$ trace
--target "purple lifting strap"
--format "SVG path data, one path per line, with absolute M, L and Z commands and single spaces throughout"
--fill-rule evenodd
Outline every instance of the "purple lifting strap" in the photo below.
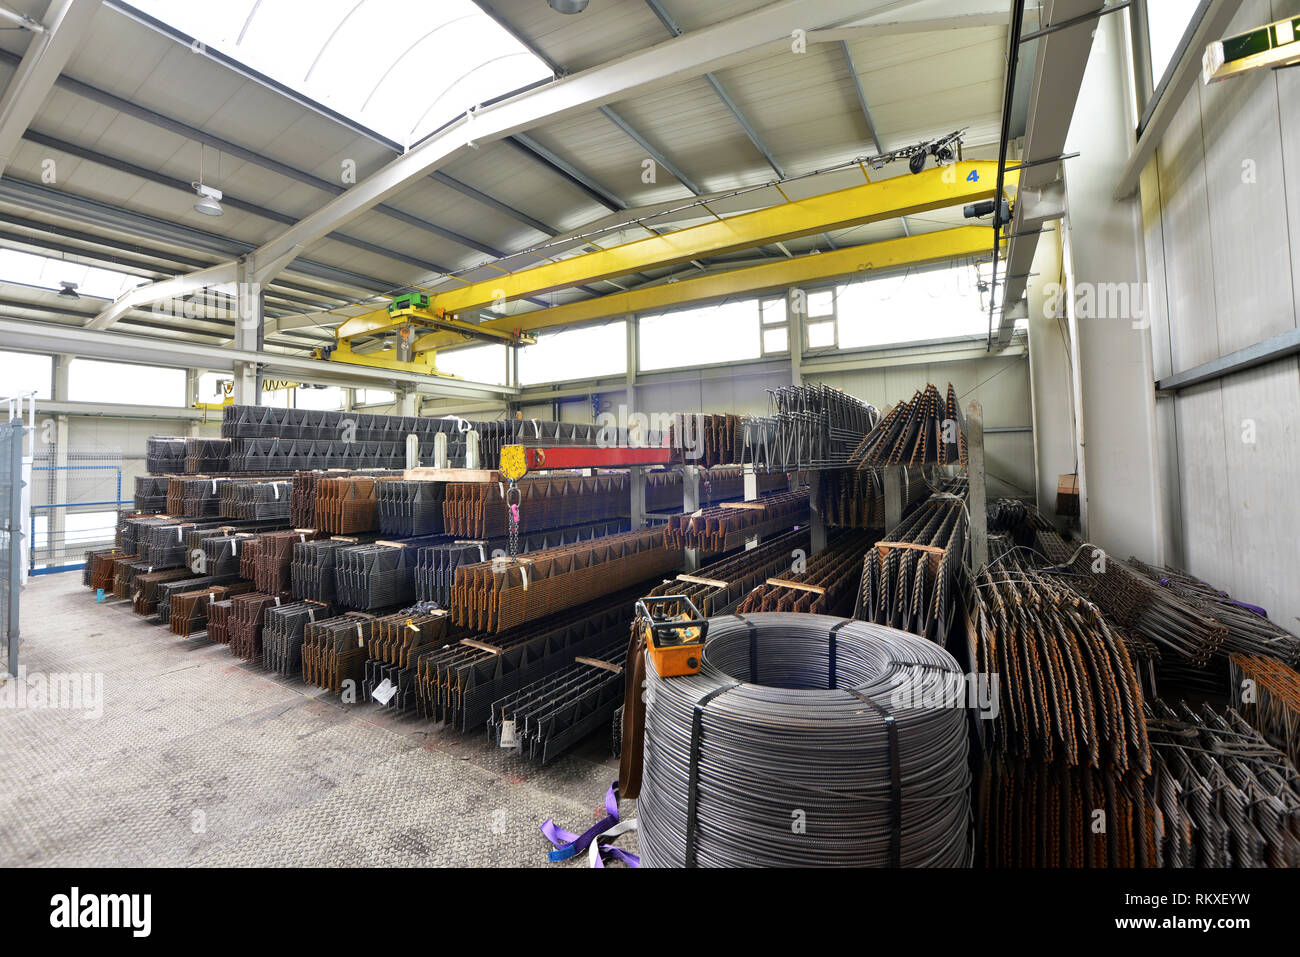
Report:
M 540 827 L 541 832 L 555 846 L 549 853 L 547 858 L 553 862 L 565 860 L 585 852 L 598 836 L 619 823 L 619 814 L 616 781 L 608 789 L 605 799 L 606 817 L 579 835 L 561 828 L 548 818 Z M 640 867 L 639 856 L 615 847 L 598 844 L 599 856 L 596 866 L 603 867 L 609 860 L 619 860 L 631 867 Z

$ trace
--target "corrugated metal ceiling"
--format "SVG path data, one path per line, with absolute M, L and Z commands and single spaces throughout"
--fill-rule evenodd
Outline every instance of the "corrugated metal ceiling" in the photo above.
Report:
M 208 146 L 203 151 L 204 179 L 230 196 L 295 221 L 318 209 L 332 194 L 319 181 L 344 187 L 343 172 L 353 164 L 359 181 L 393 158 L 392 148 L 214 61 L 105 5 L 96 15 L 90 40 L 72 57 L 63 75 L 264 157 L 257 162 Z M 495 258 L 483 250 L 523 250 L 548 238 L 525 219 L 567 234 L 600 220 L 625 221 L 571 182 L 509 143 L 494 143 L 452 163 L 442 172 L 518 212 L 511 215 L 426 177 L 399 193 L 387 204 L 463 241 L 373 210 L 351 221 L 341 233 L 392 253 L 363 250 L 335 235 L 311 246 L 308 260 L 374 280 L 367 286 L 304 275 L 297 263 L 285 282 L 344 300 L 435 279 L 421 263 L 462 270 Z M 192 193 L 113 168 L 125 162 L 183 185 L 199 178 L 200 145 L 193 136 L 128 114 L 64 83 L 51 92 L 31 129 L 97 155 L 88 159 L 25 140 L 5 176 L 39 185 L 46 158 L 57 160 L 58 190 L 239 243 L 260 243 L 284 228 L 275 219 L 227 206 L 220 219 L 193 212 Z M 853 37 L 848 44 L 881 138 L 889 149 L 967 125 L 971 144 L 996 140 L 1006 40 L 1005 25 Z M 802 54 L 781 49 L 717 73 L 715 79 L 787 174 L 800 174 L 873 152 L 848 66 L 838 42 L 812 42 Z M 709 194 L 771 181 L 774 171 L 708 80 L 696 79 L 610 106 L 624 121 Z M 575 72 L 669 40 L 671 33 L 645 0 L 594 0 L 585 14 L 563 17 L 542 0 L 492 0 L 480 4 L 560 70 Z M 528 134 L 615 198 L 634 208 L 679 203 L 694 194 L 660 166 L 654 184 L 642 181 L 646 151 L 602 113 L 593 113 L 542 125 Z M 208 263 L 215 256 L 175 242 L 4 202 L 0 221 L 22 217 L 103 238 L 108 246 L 146 248 Z M 762 0 L 701 3 L 661 0 L 667 15 L 687 32 L 763 6 Z M 958 17 L 990 10 L 989 0 L 919 0 L 867 21 Z M 787 194 L 823 192 L 861 181 L 853 170 L 790 183 Z M 901 223 L 885 223 L 841 231 L 832 238 L 840 246 L 900 235 Z M 16 31 L 0 31 L 0 83 L 6 83 L 26 40 Z M 719 214 L 782 200 L 770 188 L 710 206 Z M 652 219 L 654 228 L 679 228 L 701 218 L 700 211 Z M 598 239 L 602 247 L 647 233 L 639 225 Z M 794 253 L 827 247 L 824 237 L 811 237 L 785 244 Z M 930 214 L 911 223 L 915 231 L 938 227 L 953 216 Z M 0 299 L 43 301 L 37 291 L 6 288 Z M 8 6 L 39 17 L 45 3 L 9 1 Z M 516 268 L 537 258 L 522 255 L 500 265 Z M 37 244 L 50 234 L 19 230 Z M 491 268 L 477 268 L 467 278 L 491 275 Z

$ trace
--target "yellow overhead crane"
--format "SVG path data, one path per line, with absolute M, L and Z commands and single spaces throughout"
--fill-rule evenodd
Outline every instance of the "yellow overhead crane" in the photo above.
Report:
M 348 318 L 336 328 L 336 346 L 313 352 L 317 358 L 437 375 L 436 352 L 471 339 L 520 346 L 536 342 L 531 331 L 581 323 L 632 312 L 642 312 L 876 271 L 986 254 L 990 244 L 987 226 L 965 226 L 704 275 L 479 323 L 464 321 L 458 315 L 521 298 L 795 238 L 991 199 L 996 191 L 997 163 L 990 161 L 958 161 L 913 175 L 904 175 L 797 200 L 543 264 L 438 293 L 414 293 L 396 298 L 387 308 Z M 350 344 L 355 337 L 397 335 L 397 349 L 381 353 L 356 353 Z M 1009 185 L 1017 181 L 1014 170 L 1005 176 Z

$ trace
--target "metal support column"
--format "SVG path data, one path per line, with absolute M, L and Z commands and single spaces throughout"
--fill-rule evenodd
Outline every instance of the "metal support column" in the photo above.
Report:
M 646 526 L 646 513 L 645 500 L 646 480 L 645 469 L 641 467 L 633 467 L 629 469 L 631 494 L 630 499 L 630 530 L 637 530 Z
M 968 500 L 972 565 L 976 571 L 987 564 L 988 556 L 985 461 L 983 437 L 982 404 L 973 400 L 968 406 L 966 417 L 969 493 Z
M 7 645 L 7 667 L 10 674 L 16 677 L 18 673 L 18 659 L 20 639 L 19 598 L 23 583 L 24 562 L 22 544 L 23 528 L 23 443 L 24 431 L 20 414 L 16 420 L 0 427 L 0 452 L 5 458 L 4 470 L 9 481 L 4 509 L 7 533 L 4 547 L 7 553 L 4 567 L 6 599 L 5 637 Z
M 265 324 L 263 295 L 260 283 L 256 281 L 253 257 L 247 256 L 239 264 L 236 298 L 238 316 L 235 327 L 234 348 L 239 351 L 260 353 L 263 347 Z M 261 378 L 260 365 L 255 363 L 237 362 L 234 369 L 234 403 L 240 405 L 261 405 Z
M 825 515 L 823 501 L 823 475 L 821 471 L 814 470 L 809 472 L 810 536 L 811 554 L 816 555 L 826 548 L 826 534 Z
M 884 492 L 885 514 L 885 531 L 887 536 L 900 524 L 902 517 L 903 500 L 902 491 L 902 469 L 898 467 L 890 467 L 883 470 L 882 477 Z
M 688 515 L 700 510 L 700 467 L 687 465 L 683 467 L 683 512 Z M 688 572 L 698 571 L 700 565 L 699 549 L 689 548 L 685 550 L 686 568 Z

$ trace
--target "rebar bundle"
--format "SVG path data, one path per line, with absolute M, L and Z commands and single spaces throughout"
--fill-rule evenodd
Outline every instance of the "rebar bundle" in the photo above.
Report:
M 675 413 L 670 418 L 668 441 L 675 462 L 709 468 L 719 465 L 740 464 L 743 445 L 742 417 L 727 414 Z
M 768 468 L 779 470 L 810 470 L 844 468 L 848 463 L 849 457 L 879 421 L 879 413 L 873 406 L 830 386 L 818 385 L 789 386 L 769 391 L 769 421 L 773 427 L 768 446 Z M 747 450 L 743 460 L 754 461 L 754 452 Z M 756 436 L 762 437 L 762 430 L 751 430 L 750 441 Z
M 337 694 L 346 693 L 355 701 L 361 689 L 367 655 L 366 646 L 375 619 L 371 616 L 353 612 L 337 617 L 307 622 L 304 627 L 301 651 L 303 680 L 309 684 Z
M 262 633 L 265 614 L 268 608 L 281 605 L 289 600 L 289 596 L 271 595 L 255 592 L 249 592 L 232 597 L 228 624 L 229 646 L 232 654 L 245 661 L 256 662 L 260 660 L 262 651 Z
M 814 615 L 758 614 L 710 619 L 700 673 L 662 679 L 647 656 L 643 775 L 637 805 L 642 864 L 658 867 L 727 866 L 967 866 L 971 856 L 967 716 L 949 690 L 962 682 L 961 668 L 942 648 L 911 635 L 868 623 Z
M 385 536 L 408 537 L 435 535 L 443 533 L 443 514 L 447 483 L 430 481 L 392 481 L 377 484 L 379 532 Z
M 789 568 L 783 573 L 759 583 L 738 605 L 737 613 L 776 612 L 847 616 L 853 610 L 862 573 L 864 552 L 873 545 L 874 536 L 864 532 L 843 533 L 828 542 L 827 548 L 801 563 Z
M 157 586 L 157 598 L 153 621 L 159 624 L 169 624 L 172 613 L 172 601 L 177 595 L 218 585 L 234 584 L 238 580 L 232 576 L 221 576 L 199 575 L 194 577 L 163 583 Z
M 342 548 L 334 552 L 335 604 L 351 610 L 370 611 L 408 604 L 414 600 L 414 571 L 416 548 L 375 544 L 358 544 Z
M 842 469 L 827 471 L 822 478 L 822 492 L 826 524 L 831 527 L 873 529 L 883 529 L 886 521 L 883 476 L 877 471 L 853 471 Z M 919 468 L 902 470 L 900 477 L 902 513 L 907 514 L 915 503 L 929 496 L 932 491 Z
M 185 439 L 184 473 L 191 474 L 230 471 L 231 443 L 229 439 L 196 438 L 191 437 Z
M 1229 631 L 1220 648 L 1221 652 L 1271 656 L 1294 667 L 1300 664 L 1300 638 L 1269 620 L 1264 609 L 1235 600 L 1228 594 L 1185 572 L 1169 568 L 1158 568 L 1131 557 L 1128 562 L 1134 570 L 1174 593 L 1204 614 L 1217 621 Z
M 1293 766 L 1300 768 L 1300 673 L 1283 663 L 1268 657 L 1237 653 L 1231 656 L 1231 684 L 1233 704 L 1238 713 L 1272 745 L 1288 756 Z
M 204 562 L 204 573 L 212 575 L 229 575 L 243 577 L 241 573 L 241 548 L 246 548 L 258 536 L 245 532 L 230 532 L 218 534 L 207 538 L 202 543 Z
M 378 498 L 377 487 L 380 482 L 394 480 L 386 477 L 375 477 L 362 475 L 339 478 L 323 478 L 317 482 L 316 519 L 313 527 L 330 534 L 346 535 L 378 529 Z
M 336 613 L 329 605 L 306 601 L 291 601 L 265 608 L 262 635 L 262 666 L 283 677 L 302 677 L 302 650 L 306 626 L 314 621 L 329 619 Z
M 794 574 L 811 550 L 809 529 L 803 528 L 779 535 L 751 549 L 747 549 L 688 574 L 681 574 L 654 587 L 645 597 L 681 595 L 689 599 L 699 611 L 708 617 L 729 613 L 751 590 L 773 577 L 779 578 Z
M 114 548 L 90 553 L 89 578 L 87 585 L 93 590 L 104 589 L 108 591 L 112 591 L 115 572 L 115 566 L 117 562 L 129 562 L 138 560 L 138 554 L 128 554 L 120 549 Z
M 1132 769 L 1144 775 L 1150 768 L 1150 749 L 1140 683 L 1127 648 L 1098 608 L 1058 583 L 1038 573 L 1014 552 L 1005 552 L 976 574 L 970 606 L 975 673 L 989 683 L 988 694 L 996 681 L 998 700 L 996 716 L 983 723 L 986 748 L 1050 765 L 1059 755 L 1069 767 L 1085 764 L 1113 777 Z
M 488 725 L 490 734 L 502 748 L 516 748 L 520 754 L 545 764 L 554 759 L 595 730 L 605 728 L 624 699 L 623 660 L 626 654 L 626 641 L 615 639 L 590 655 L 576 657 L 572 664 L 549 676 L 530 683 L 492 703 Z
M 291 483 L 287 481 L 272 481 L 268 482 L 232 482 L 235 497 L 234 518 L 257 521 L 268 521 L 277 520 L 287 522 L 290 516 L 290 501 Z
M 644 594 L 649 585 L 638 585 L 600 598 L 550 618 L 535 621 L 498 634 L 471 634 L 441 648 L 421 653 L 416 660 L 416 690 L 419 715 L 449 724 L 462 731 L 483 728 L 489 716 L 492 702 L 530 682 L 546 676 L 570 664 L 576 656 L 589 655 L 616 639 L 625 643 L 635 601 Z
M 186 441 L 185 437 L 167 436 L 151 436 L 146 439 L 146 470 L 153 475 L 177 474 L 185 471 Z
M 1195 667 L 1204 668 L 1230 637 L 1230 630 L 1200 604 L 1195 604 L 1143 574 L 1131 565 L 1105 553 L 1088 543 L 1075 552 L 1073 560 L 1063 568 L 1062 580 L 1096 604 L 1114 624 L 1182 657 Z
M 415 708 L 416 661 L 419 655 L 445 645 L 451 636 L 459 633 L 444 610 L 426 610 L 417 606 L 375 619 L 368 642 L 362 690 L 365 699 L 378 701 L 383 706 L 404 713 Z
M 963 499 L 950 493 L 938 493 L 919 505 L 888 537 L 869 549 L 861 567 L 860 586 L 853 617 L 912 632 L 942 644 L 946 642 L 957 604 L 955 593 L 965 554 L 968 523 Z
M 290 589 L 294 598 L 332 605 L 335 599 L 335 583 L 334 570 L 337 553 L 340 549 L 357 544 L 356 541 L 325 539 L 294 544 L 290 569 Z
M 148 476 L 136 476 L 134 482 L 133 507 L 137 513 L 161 513 L 165 511 L 167 501 L 168 477 L 162 476 L 146 475 Z
M 173 568 L 164 570 L 140 572 L 133 577 L 130 583 L 133 612 L 138 615 L 151 615 L 156 611 L 159 595 L 159 586 L 164 583 L 197 577 L 187 568 Z
M 534 478 L 519 482 L 519 530 L 522 534 L 570 525 L 602 521 L 627 516 L 630 508 L 630 477 L 625 473 L 607 474 L 588 477 Z M 506 536 L 510 516 L 505 499 L 505 485 L 498 483 L 452 483 L 447 485 L 444 506 L 444 527 L 447 534 L 463 538 L 486 539 Z
M 251 586 L 244 581 L 225 585 L 211 585 L 199 589 L 180 592 L 170 597 L 167 620 L 170 632 L 181 637 L 189 637 L 203 630 L 207 623 L 209 606 L 214 602 L 250 591 Z
M 1195 713 L 1184 703 L 1176 710 L 1158 701 L 1149 720 L 1158 766 L 1166 769 L 1173 783 L 1160 806 L 1172 823 L 1176 841 L 1168 856 L 1176 867 L 1300 867 L 1300 771 L 1231 708 L 1221 714 L 1207 706 Z
M 910 401 L 900 402 L 865 436 L 849 457 L 850 463 L 864 469 L 899 465 L 946 464 L 967 466 L 967 450 L 964 419 L 953 385 L 949 382 L 946 402 L 933 384 L 927 384 L 924 390 L 918 390 Z
M 502 537 L 488 540 L 456 540 L 441 544 L 418 547 L 414 569 L 415 593 L 417 602 L 432 602 L 444 608 L 450 604 L 456 569 L 461 565 L 483 562 L 508 555 L 509 539 Z M 519 538 L 519 555 L 628 531 L 628 522 L 622 518 L 537 532 Z
M 1086 765 L 1070 765 L 1061 757 L 1050 763 L 999 752 L 986 756 L 978 791 L 977 866 L 992 868 L 1119 868 L 1179 866 L 1177 847 L 1182 839 L 1179 819 L 1162 808 L 1177 801 L 1175 786 L 1156 758 L 1150 778 L 1135 770 L 1122 773 L 1105 772 Z
M 771 493 L 751 502 L 726 503 L 692 513 L 672 516 L 665 528 L 669 545 L 673 548 L 697 548 L 710 553 L 724 552 L 743 547 L 749 539 L 788 530 L 797 525 L 807 524 L 809 517 L 809 492 L 805 490 Z
M 224 645 L 229 643 L 229 624 L 233 598 L 221 600 L 216 600 L 208 605 L 207 636 L 213 642 Z
M 259 546 L 254 553 L 254 563 L 252 579 L 257 591 L 273 594 L 291 591 L 290 568 L 294 546 L 318 538 L 314 530 L 293 530 L 267 533 L 259 537 Z
M 542 550 L 521 556 L 457 567 L 452 593 L 451 611 L 457 624 L 478 631 L 498 633 L 527 622 L 608 594 L 624 583 L 641 581 L 681 565 L 681 550 L 668 544 L 662 527 L 627 532 L 577 544 Z

